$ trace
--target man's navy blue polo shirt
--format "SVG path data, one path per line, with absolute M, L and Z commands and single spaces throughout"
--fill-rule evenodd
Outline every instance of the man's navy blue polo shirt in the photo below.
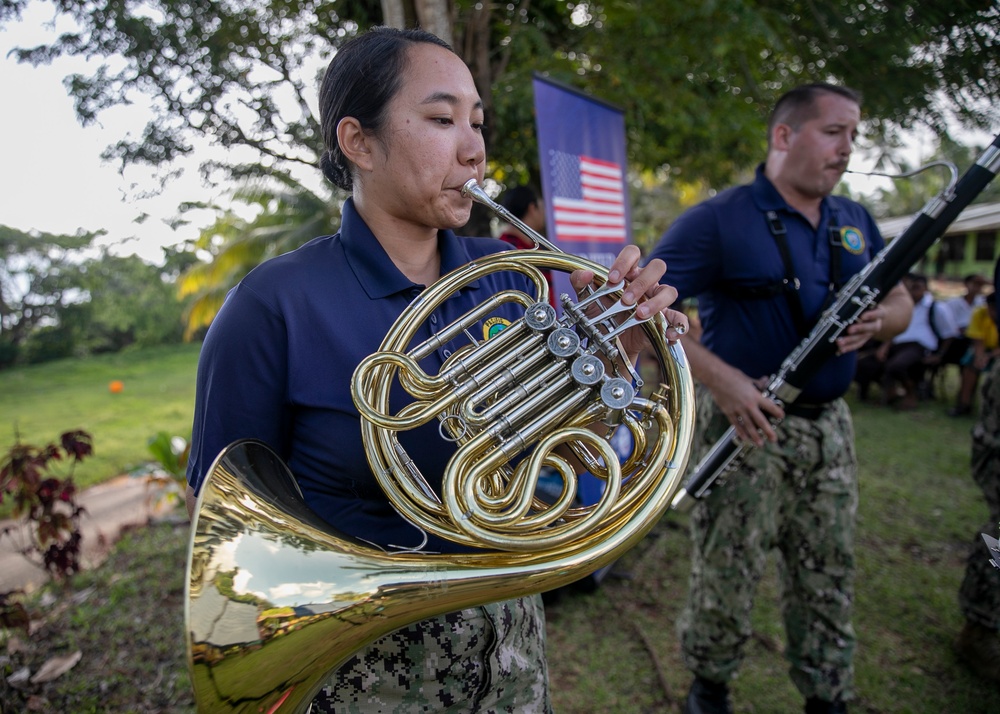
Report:
M 239 439 L 256 438 L 268 444 L 283 458 L 298 481 L 307 502 L 323 518 L 343 532 L 385 546 L 417 547 L 424 536 L 394 512 L 370 471 L 362 443 L 359 416 L 350 395 L 350 380 L 359 361 L 376 351 L 392 324 L 422 288 L 405 277 L 395 266 L 348 199 L 344 207 L 341 229 L 336 235 L 317 238 L 298 249 L 257 266 L 229 295 L 206 335 L 200 358 L 188 481 L 197 489 L 222 448 Z M 492 295 L 509 288 L 535 294 L 532 284 L 521 274 L 506 272 L 489 275 L 464 288 L 440 306 L 416 335 L 419 343 Z M 399 439 L 434 488 L 439 489 L 443 471 L 455 447 L 440 437 L 436 421 L 401 435 Z M 456 237 L 450 230 L 439 232 L 442 274 L 487 254 L 510 249 L 507 244 L 493 239 Z M 421 363 L 427 374 L 435 374 L 456 345 L 449 342 Z M 512 323 L 524 314 L 521 308 L 508 304 L 491 315 Z M 455 545 L 431 536 L 427 550 L 447 552 L 459 549 Z M 493 323 L 487 318 L 470 330 L 480 341 Z M 398 387 L 392 401 L 397 405 L 407 400 Z
M 799 295 L 807 325 L 812 326 L 831 300 L 830 281 L 831 239 L 829 227 L 835 226 L 840 258 L 840 286 L 865 267 L 885 245 L 873 219 L 861 205 L 842 197 L 825 197 L 818 229 L 784 200 L 759 167 L 753 184 L 731 188 L 685 212 L 667 231 L 650 256 L 663 259 L 668 267 L 663 281 L 677 288 L 681 299 L 697 297 L 698 312 L 703 328 L 702 343 L 716 355 L 752 378 L 772 376 L 803 338 L 795 326 L 787 296 L 784 292 L 768 297 L 747 297 L 739 289 L 779 284 L 787 271 L 766 214 L 773 210 L 785 229 L 794 272 L 800 283 Z M 821 404 L 845 394 L 853 378 L 856 352 L 830 359 L 805 388 L 798 401 Z

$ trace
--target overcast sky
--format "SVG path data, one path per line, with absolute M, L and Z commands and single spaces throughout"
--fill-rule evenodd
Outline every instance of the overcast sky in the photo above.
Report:
M 87 71 L 82 59 L 65 59 L 38 68 L 18 63 L 6 54 L 15 46 L 31 46 L 50 40 L 53 35 L 43 24 L 52 16 L 39 4 L 30 6 L 23 20 L 0 31 L 0 93 L 4 108 L 0 113 L 0 155 L 4 167 L 0 174 L 0 223 L 22 230 L 38 230 L 53 233 L 74 233 L 79 229 L 109 231 L 103 243 L 116 244 L 115 253 L 135 253 L 151 262 L 162 262 L 162 247 L 197 237 L 198 225 L 173 231 L 167 225 L 182 200 L 209 200 L 215 196 L 201 185 L 194 163 L 158 197 L 143 197 L 158 189 L 158 182 L 148 170 L 136 169 L 120 175 L 117 166 L 101 161 L 101 151 L 130 132 L 137 134 L 149 119 L 144 107 L 116 108 L 102 114 L 99 125 L 81 127 L 74 113 L 73 103 L 61 81 L 69 73 Z M 134 220 L 144 213 L 150 216 L 140 226 Z

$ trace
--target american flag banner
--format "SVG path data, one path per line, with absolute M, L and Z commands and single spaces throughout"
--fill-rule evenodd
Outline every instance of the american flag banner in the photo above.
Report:
M 612 162 L 553 150 L 550 155 L 552 182 L 552 202 L 554 218 L 555 237 L 558 241 L 612 243 L 626 243 L 627 233 L 623 173 L 620 166 Z
M 624 113 L 619 109 L 576 90 L 536 75 L 533 83 L 543 198 L 546 208 L 547 236 L 561 249 L 609 268 L 631 235 L 628 194 L 625 179 L 626 153 Z M 587 472 L 579 475 L 578 496 L 585 505 L 592 505 L 599 500 L 606 483 Z M 566 273 L 556 272 L 555 279 L 560 292 L 573 293 Z M 620 442 L 612 445 L 619 454 L 632 450 Z M 590 576 L 598 580 L 603 576 L 600 571 Z
M 546 209 L 547 236 L 563 250 L 609 267 L 625 243 L 630 242 L 630 214 L 625 172 L 626 158 L 624 112 L 610 104 L 535 74 L 533 83 L 543 198 Z

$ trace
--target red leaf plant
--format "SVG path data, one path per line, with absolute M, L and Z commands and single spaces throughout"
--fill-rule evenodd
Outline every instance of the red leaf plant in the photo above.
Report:
M 59 445 L 51 443 L 41 447 L 21 443 L 19 438 L 0 461 L 0 504 L 8 495 L 12 500 L 14 517 L 24 519 L 31 542 L 20 547 L 20 553 L 33 562 L 38 563 L 54 578 L 63 581 L 80 570 L 81 543 L 80 518 L 85 510 L 75 502 L 76 489 L 72 479 L 75 465 L 93 453 L 92 436 L 81 429 L 62 433 Z M 55 466 L 65 458 L 70 460 L 67 476 L 59 475 Z M 0 529 L 0 537 L 19 529 L 17 525 Z

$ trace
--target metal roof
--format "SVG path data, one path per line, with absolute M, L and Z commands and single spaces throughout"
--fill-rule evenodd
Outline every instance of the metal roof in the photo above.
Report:
M 951 235 L 990 230 L 1000 230 L 1000 203 L 984 203 L 969 206 L 961 212 L 948 228 L 943 235 Z M 918 214 L 915 213 L 907 216 L 889 218 L 877 221 L 879 229 L 883 236 L 887 240 L 897 237 L 906 229 Z

